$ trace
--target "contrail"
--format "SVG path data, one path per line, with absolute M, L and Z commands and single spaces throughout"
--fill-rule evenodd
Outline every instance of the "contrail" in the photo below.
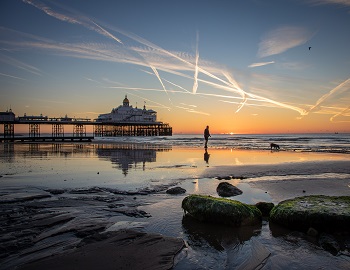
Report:
M 192 93 L 190 92 L 186 89 L 174 83 L 172 83 L 172 82 L 165 79 L 162 79 L 165 81 L 169 83 L 170 84 L 174 85 L 174 86 L 179 88 L 183 90 L 187 93 Z
M 162 108 L 164 108 L 170 110 L 170 107 L 166 106 L 162 104 L 148 99 L 137 95 L 136 94 L 128 93 L 129 94 L 133 96 L 135 96 L 141 99 L 143 99 L 150 102 L 158 105 Z
M 105 35 L 111 38 L 121 44 L 123 44 L 121 40 L 117 38 L 106 30 L 93 21 L 91 20 L 90 20 L 93 24 L 99 28 Z
M 83 26 L 89 29 L 97 32 L 105 36 L 109 37 L 113 39 L 119 43 L 123 44 L 120 39 L 117 38 L 100 26 L 90 19 L 84 16 L 83 19 L 94 24 L 97 28 L 97 29 L 89 24 L 89 23 L 82 21 L 71 16 L 62 14 L 53 10 L 45 4 L 31 0 L 22 0 L 24 3 L 29 4 L 41 10 L 48 15 L 60 20 L 63 21 L 73 24 L 78 24 Z
M 261 100 L 259 101 L 265 101 L 270 103 L 275 104 L 281 107 L 297 111 L 298 112 L 302 115 L 305 115 L 306 112 L 307 111 L 298 107 L 293 106 L 286 104 L 273 100 L 266 98 L 253 94 L 248 93 L 247 95 L 251 97 L 255 97 L 256 98 Z
M 0 73 L 1 76 L 4 76 L 16 79 L 22 80 L 26 80 L 26 79 L 14 76 L 2 73 Z
M 4 62 L 15 67 L 19 69 L 21 69 L 36 75 L 40 76 L 43 75 L 39 72 L 42 72 L 37 68 L 20 61 L 8 56 L 1 54 L 1 58 L 0 61 Z
M 248 67 L 250 68 L 259 67 L 271 64 L 273 64 L 276 62 L 274 61 L 271 61 L 267 62 L 262 62 L 250 64 Z
M 82 77 L 87 80 L 98 84 L 103 85 L 103 83 L 99 82 L 100 81 L 94 80 L 93 79 L 86 77 Z
M 163 88 L 168 97 L 169 101 L 172 103 L 167 91 L 166 88 L 163 83 L 161 77 L 160 77 L 158 72 L 156 68 L 151 65 L 150 66 L 154 73 L 157 77 Z
M 338 123 L 341 122 L 350 122 L 350 120 L 348 121 L 334 121 L 335 118 L 340 116 L 343 115 L 344 115 L 348 112 L 350 112 L 350 106 L 348 107 L 342 111 L 337 114 L 336 114 L 329 119 L 331 120 L 329 121 Z
M 235 113 L 238 113 L 243 107 L 247 101 L 246 91 L 245 93 L 245 91 L 241 89 L 236 80 L 235 80 L 229 75 L 225 73 L 224 74 L 224 75 L 228 80 L 234 87 L 235 88 L 239 91 L 239 94 L 241 94 L 243 99 L 242 103 L 240 105 L 237 109 Z
M 195 67 L 194 80 L 193 91 L 192 89 L 193 94 L 195 94 L 198 88 L 198 73 L 199 67 L 198 69 L 199 54 L 198 47 L 199 39 L 199 35 L 197 31 L 196 42 L 196 48 L 195 63 Z
M 308 111 L 305 112 L 305 116 L 306 115 L 318 108 L 321 103 L 323 102 L 335 93 L 343 89 L 343 91 L 347 90 L 349 88 L 345 88 L 345 90 L 343 87 L 350 82 L 350 78 L 341 83 L 330 91 L 330 92 L 324 95 L 320 98 L 317 101 L 315 105 L 311 107 Z

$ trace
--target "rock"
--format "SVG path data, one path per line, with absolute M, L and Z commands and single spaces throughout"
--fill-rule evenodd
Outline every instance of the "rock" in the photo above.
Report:
M 217 198 L 209 196 L 199 195 L 190 195 L 185 198 L 182 202 L 182 207 L 186 213 L 192 216 L 196 219 L 202 221 L 225 224 L 238 227 L 241 226 L 246 226 L 255 225 L 261 223 L 262 216 L 260 210 L 255 206 L 245 204 L 238 201 L 221 198 Z
M 175 188 L 171 188 L 166 191 L 166 193 L 171 194 L 173 195 L 186 193 L 186 190 L 180 187 L 173 187 Z
M 65 193 L 65 190 L 63 189 L 46 189 L 48 190 L 44 190 L 54 195 L 57 195 Z
M 318 235 L 318 231 L 315 229 L 311 227 L 310 227 L 307 232 L 307 235 L 314 237 L 316 237 Z
M 347 231 L 350 227 L 350 196 L 333 196 L 316 195 L 312 196 L 307 196 L 286 200 L 281 202 L 271 210 L 270 217 L 271 221 L 295 230 L 299 230 L 306 231 L 310 226 L 320 232 L 325 231 L 329 232 L 343 230 Z
M 261 211 L 261 212 L 263 216 L 268 217 L 269 217 L 270 213 L 270 212 L 274 206 L 274 204 L 273 203 L 263 202 L 259 202 L 254 205 Z
M 224 197 L 229 197 L 239 195 L 243 193 L 240 189 L 227 182 L 223 182 L 219 184 L 216 190 L 219 196 Z
M 331 235 L 324 233 L 323 232 L 320 236 L 319 241 L 320 246 L 325 250 L 329 252 L 333 255 L 337 255 L 340 250 L 340 247 L 338 243 L 335 238 Z

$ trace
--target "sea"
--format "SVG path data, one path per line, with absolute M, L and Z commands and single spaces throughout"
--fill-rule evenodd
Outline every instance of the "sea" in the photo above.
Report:
M 256 150 L 270 150 L 270 143 L 274 143 L 280 145 L 280 151 L 318 152 L 333 153 L 339 153 L 350 154 L 350 133 L 335 133 L 333 134 L 215 134 L 210 137 L 208 146 L 211 148 L 220 149 L 233 149 Z M 99 142 L 141 143 L 160 144 L 177 147 L 196 147 L 200 148 L 204 146 L 203 135 L 192 135 L 178 134 L 171 136 L 147 137 L 96 137 L 94 141 Z

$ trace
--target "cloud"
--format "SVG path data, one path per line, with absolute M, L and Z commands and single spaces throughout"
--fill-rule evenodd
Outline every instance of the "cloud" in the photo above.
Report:
M 331 4 L 335 5 L 350 6 L 350 0 L 309 0 L 310 3 L 318 5 Z
M 267 65 L 274 64 L 275 62 L 276 61 L 271 61 L 269 62 L 262 62 L 254 63 L 248 66 L 249 67 L 251 68 L 264 66 Z
M 289 26 L 281 27 L 271 31 L 266 34 L 262 39 L 259 45 L 258 53 L 258 57 L 265 57 L 282 53 L 290 49 L 295 47 L 306 43 L 313 36 L 310 32 L 304 28 Z

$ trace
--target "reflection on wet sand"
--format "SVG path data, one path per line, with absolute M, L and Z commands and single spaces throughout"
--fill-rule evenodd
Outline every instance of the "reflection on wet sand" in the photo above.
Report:
M 125 176 L 128 174 L 128 170 L 134 166 L 135 168 L 138 167 L 139 162 L 142 164 L 142 169 L 144 172 L 146 162 L 156 162 L 156 152 L 166 152 L 171 150 L 171 146 L 161 146 L 152 145 L 150 148 L 150 145 L 130 144 L 124 144 L 122 145 L 97 145 L 96 152 L 99 158 L 107 158 L 111 160 L 112 164 L 117 164 L 116 168 L 122 170 L 122 172 Z
M 249 240 L 253 235 L 258 235 L 261 229 L 261 224 L 255 226 L 251 226 L 241 227 L 237 228 L 228 226 L 215 224 L 200 222 L 196 220 L 192 217 L 188 215 L 184 215 L 182 221 L 182 225 L 184 230 L 188 235 L 189 241 L 188 239 L 189 245 L 194 245 L 203 244 L 203 242 L 206 242 L 212 247 L 219 251 L 223 251 L 228 246 L 234 246 L 239 248 L 239 245 Z
M 100 158 L 105 159 L 109 159 L 111 163 L 116 165 L 115 168 L 122 171 L 122 173 L 126 176 L 130 168 L 135 167 L 139 168 L 139 164 L 142 164 L 142 170 L 144 170 L 146 162 L 156 162 L 157 152 L 167 152 L 172 150 L 171 146 L 164 145 L 136 144 L 97 144 L 93 145 L 89 144 L 65 144 L 59 143 L 45 144 L 32 143 L 24 145 L 20 149 L 16 148 L 14 144 L 4 144 L 4 157 L 6 157 L 6 162 L 13 163 L 16 157 L 27 158 L 35 157 L 36 158 L 48 158 L 53 156 L 67 158 L 75 156 L 88 156 L 94 153 Z
M 208 165 L 209 163 L 209 161 L 210 155 L 207 150 L 207 147 L 205 150 L 204 156 L 204 160 Z

